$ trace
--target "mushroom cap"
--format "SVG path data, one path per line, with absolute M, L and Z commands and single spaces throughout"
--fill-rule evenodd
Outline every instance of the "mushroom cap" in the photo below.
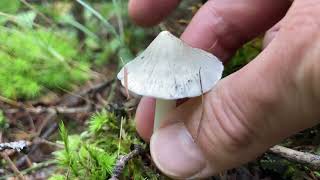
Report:
M 134 59 L 125 65 L 117 75 L 123 86 L 126 84 L 128 89 L 133 92 L 140 95 L 171 100 L 199 96 L 213 88 L 219 79 L 221 79 L 223 70 L 223 64 L 217 57 L 203 50 L 191 47 L 167 31 L 163 31 L 158 35 L 146 49 L 146 50 L 139 55 Z

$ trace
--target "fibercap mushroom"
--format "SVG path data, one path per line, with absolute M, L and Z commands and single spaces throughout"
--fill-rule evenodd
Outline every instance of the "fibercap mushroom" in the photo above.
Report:
M 176 100 L 179 99 L 199 96 L 213 88 L 219 79 L 221 79 L 223 70 L 223 64 L 217 57 L 203 50 L 191 47 L 184 42 L 167 31 L 163 31 L 157 36 L 147 48 L 147 49 L 134 59 L 125 65 L 117 75 L 123 86 L 127 86 L 126 88 L 135 93 L 141 95 L 156 98 L 156 104 L 154 130 L 155 129 L 159 128 L 160 122 L 166 114 L 176 106 Z

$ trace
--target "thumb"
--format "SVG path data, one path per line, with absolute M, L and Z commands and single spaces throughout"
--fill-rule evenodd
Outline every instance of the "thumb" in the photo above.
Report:
M 204 102 L 201 98 L 192 99 L 178 107 L 174 112 L 167 117 L 166 124 L 152 135 L 150 143 L 151 153 L 154 161 L 161 171 L 170 176 L 176 178 L 187 179 L 207 177 L 225 170 L 236 167 L 257 157 L 273 145 L 294 133 L 312 126 L 318 123 L 317 119 L 320 115 L 318 110 L 319 104 L 319 83 L 316 83 L 316 77 L 320 77 L 318 59 L 320 55 L 316 49 L 320 43 L 313 38 L 317 32 L 317 28 L 309 28 L 309 24 L 300 27 L 296 22 L 304 22 L 302 17 L 291 11 L 291 16 L 286 18 L 283 24 L 284 28 L 279 31 L 274 39 L 260 55 L 245 67 L 233 74 L 220 81 L 215 88 L 204 96 Z M 295 35 L 306 31 L 304 36 L 299 37 Z M 201 120 L 201 128 L 197 137 L 197 131 Z M 287 47 L 290 41 L 290 48 Z M 314 20 L 312 15 L 310 19 Z
M 268 91 L 265 95 L 259 94 L 250 94 L 257 90 L 252 90 L 251 88 L 262 90 L 264 85 L 259 83 L 259 86 L 236 81 L 237 77 L 241 77 L 245 78 L 244 73 L 236 73 L 233 78 L 228 78 L 221 81 L 214 90 L 204 96 L 204 101 L 199 98 L 190 100 L 176 109 L 167 119 L 161 129 L 155 132 L 151 138 L 151 154 L 156 164 L 160 170 L 171 177 L 184 179 L 206 177 L 234 167 L 253 159 L 271 145 L 275 139 L 270 137 L 269 134 L 275 123 L 270 124 L 271 118 L 266 114 L 272 114 L 273 107 L 271 101 L 267 101 L 270 97 L 266 98 Z M 256 83 L 260 81 L 250 81 Z M 279 136 L 275 138 L 279 141 Z M 245 89 L 250 91 L 241 91 Z
M 151 154 L 154 161 L 158 168 L 164 173 L 174 178 L 190 179 L 196 179 L 211 176 L 228 169 L 233 168 L 254 159 L 265 151 L 270 147 L 292 134 L 316 124 L 316 120 L 309 117 L 315 117 L 309 113 L 303 114 L 300 109 L 307 109 L 298 105 L 304 103 L 286 95 L 282 86 L 278 92 L 275 83 L 267 82 L 258 74 L 266 74 L 266 70 L 264 73 L 253 72 L 251 68 L 245 72 L 237 73 L 221 81 L 216 88 L 204 96 L 204 102 L 199 98 L 190 100 L 180 106 L 165 120 L 166 124 L 152 135 L 150 143 Z M 199 135 L 197 134 L 199 123 L 200 127 Z

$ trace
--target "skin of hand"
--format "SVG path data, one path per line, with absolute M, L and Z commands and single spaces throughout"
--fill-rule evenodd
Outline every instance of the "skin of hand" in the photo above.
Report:
M 213 53 L 226 62 L 242 44 L 271 28 L 266 34 L 264 42 L 265 49 L 252 61 L 240 70 L 221 80 L 214 89 L 204 95 L 203 108 L 201 98 L 194 98 L 180 105 L 169 114 L 159 130 L 152 134 L 155 102 L 153 99 L 144 97 L 139 104 L 136 115 L 137 131 L 146 141 L 150 141 L 152 159 L 161 171 L 171 177 L 178 179 L 195 179 L 204 178 L 238 166 L 256 158 L 270 147 L 297 132 L 317 124 L 320 117 L 319 105 L 320 101 L 320 0 L 297 0 L 293 2 L 286 0 L 270 0 L 266 1 L 256 0 L 209 0 L 196 14 L 180 38 L 194 47 L 201 48 Z M 130 0 L 129 5 L 129 12 L 132 19 L 139 25 L 150 26 L 158 23 L 178 6 L 179 0 Z M 203 109 L 203 116 L 201 129 L 197 141 L 194 140 Z

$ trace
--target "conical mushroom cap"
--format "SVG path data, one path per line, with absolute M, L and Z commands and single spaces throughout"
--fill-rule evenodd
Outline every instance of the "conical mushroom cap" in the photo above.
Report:
M 164 31 L 159 34 L 147 48 L 147 49 L 134 59 L 125 65 L 117 75 L 123 86 L 126 84 L 128 89 L 133 92 L 140 95 L 164 99 L 177 99 L 200 96 L 201 94 L 210 90 L 222 76 L 223 69 L 223 65 L 219 59 L 213 55 L 203 50 L 191 47 L 173 35 L 166 31 Z

